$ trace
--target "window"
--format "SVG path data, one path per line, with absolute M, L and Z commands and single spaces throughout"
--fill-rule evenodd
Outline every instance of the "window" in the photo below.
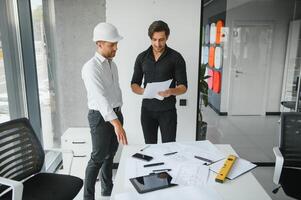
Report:
M 49 87 L 47 58 L 45 37 L 43 15 L 43 11 L 42 0 L 35 0 L 31 2 L 31 7 L 33 27 L 34 36 L 35 56 L 36 60 L 37 74 L 39 90 L 40 109 L 41 117 L 42 128 L 43 140 L 44 148 L 53 148 L 53 132 L 51 116 L 51 111 L 50 96 Z
M 7 93 L 6 81 L 5 74 L 4 62 L 2 45 L 1 38 L 1 32 L 0 35 L 0 123 L 7 121 L 10 119 L 9 112 L 8 100 Z

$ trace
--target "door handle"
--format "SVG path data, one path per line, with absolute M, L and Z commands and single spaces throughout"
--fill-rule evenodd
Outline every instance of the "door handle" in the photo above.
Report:
M 79 158 L 83 158 L 88 156 L 86 155 L 75 155 L 72 157 Z
M 235 72 L 238 74 L 243 74 L 243 72 L 241 71 L 236 70 Z
M 72 144 L 84 144 L 87 143 L 83 141 L 75 142 L 77 141 L 74 142 L 73 140 Z

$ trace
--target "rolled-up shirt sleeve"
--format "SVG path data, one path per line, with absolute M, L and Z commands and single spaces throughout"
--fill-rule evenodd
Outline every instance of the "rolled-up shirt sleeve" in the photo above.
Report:
M 138 55 L 135 62 L 134 71 L 131 82 L 131 84 L 139 84 L 137 85 L 141 86 L 143 78 L 143 73 L 141 61 L 141 55 Z
M 107 98 L 107 93 L 103 80 L 101 79 L 100 72 L 98 71 L 93 70 L 89 70 L 89 68 L 85 68 L 82 72 L 82 76 L 85 86 L 86 87 L 88 96 L 92 96 L 95 101 L 94 103 L 96 107 L 96 109 L 100 112 L 103 117 L 105 121 L 110 121 L 118 118 L 114 111 Z
M 176 83 L 178 85 L 183 85 L 187 88 L 188 86 L 187 81 L 186 64 L 184 59 L 180 54 L 176 63 L 175 71 L 175 75 Z

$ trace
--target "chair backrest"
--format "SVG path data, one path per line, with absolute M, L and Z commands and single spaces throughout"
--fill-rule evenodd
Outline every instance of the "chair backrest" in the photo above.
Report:
M 42 146 L 29 122 L 29 120 L 25 118 L 21 118 L 0 124 L 0 177 L 8 178 L 19 181 L 39 172 L 40 172 L 43 166 L 45 155 Z M 0 193 L 7 188 L 3 186 L 0 189 Z
M 280 146 L 280 150 L 284 158 L 284 166 L 289 167 L 301 167 L 301 113 L 297 112 L 289 112 L 285 113 L 282 113 L 281 118 L 281 133 Z

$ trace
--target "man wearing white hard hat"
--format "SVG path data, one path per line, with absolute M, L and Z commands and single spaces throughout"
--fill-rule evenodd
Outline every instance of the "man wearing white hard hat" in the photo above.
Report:
M 87 92 L 88 106 L 89 110 L 88 117 L 92 141 L 92 153 L 85 172 L 84 197 L 85 200 L 95 200 L 95 184 L 100 169 L 101 171 L 101 192 L 102 196 L 110 196 L 113 187 L 112 178 L 112 173 L 113 159 L 118 148 L 118 143 L 126 145 L 127 141 L 126 134 L 123 128 L 123 117 L 121 112 L 122 100 L 122 96 L 120 88 L 117 68 L 116 64 L 112 60 L 116 53 L 117 49 L 117 44 L 122 38 L 114 25 L 107 23 L 100 23 L 94 27 L 93 40 L 96 44 L 96 53 L 90 60 L 85 63 L 82 69 L 82 76 Z

